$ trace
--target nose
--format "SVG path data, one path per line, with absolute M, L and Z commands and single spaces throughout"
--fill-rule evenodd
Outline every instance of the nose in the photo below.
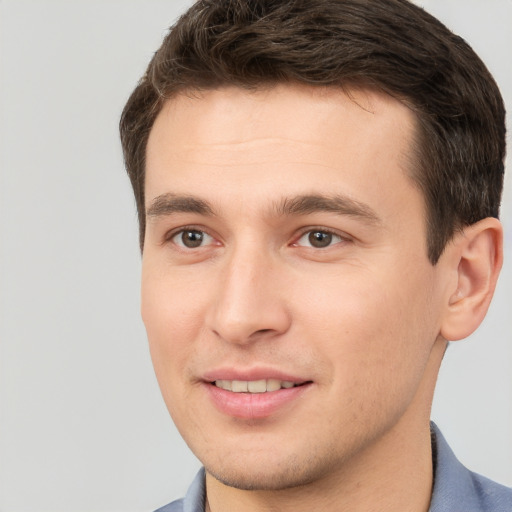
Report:
M 216 296 L 213 300 L 206 319 L 207 326 L 220 338 L 225 341 L 242 345 L 252 343 L 257 340 L 273 338 L 287 331 L 290 325 L 291 319 L 286 303 L 286 295 L 283 288 L 283 273 L 277 262 L 273 262 L 271 257 L 265 257 L 260 250 L 252 248 L 240 248 L 223 262 L 223 268 L 219 275 L 219 284 Z

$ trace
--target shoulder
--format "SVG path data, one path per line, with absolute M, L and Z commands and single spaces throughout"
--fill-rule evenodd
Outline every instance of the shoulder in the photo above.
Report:
M 432 423 L 432 429 L 435 475 L 431 506 L 429 512 L 512 512 L 512 488 L 504 486 L 471 471 L 458 461 L 453 452 L 437 427 Z
M 155 512 L 183 512 L 183 499 L 179 499 L 179 500 L 174 501 L 156 510 Z
M 470 479 L 471 478 L 475 499 L 478 503 L 480 507 L 478 510 L 493 512 L 512 512 L 512 488 L 499 484 L 481 475 L 468 471 Z

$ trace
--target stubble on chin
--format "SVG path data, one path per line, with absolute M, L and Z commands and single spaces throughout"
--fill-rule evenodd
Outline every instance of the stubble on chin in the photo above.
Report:
M 251 467 L 248 463 L 240 462 L 234 466 L 205 465 L 206 473 L 222 484 L 226 486 L 245 491 L 282 491 L 307 486 L 331 474 L 339 462 L 331 455 L 327 457 L 320 457 L 316 455 L 304 453 L 300 456 L 296 455 L 291 456 L 277 464 L 271 463 L 264 467 Z

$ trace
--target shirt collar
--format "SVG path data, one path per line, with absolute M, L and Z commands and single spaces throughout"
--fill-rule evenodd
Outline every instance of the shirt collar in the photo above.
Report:
M 471 472 L 460 463 L 447 443 L 437 426 L 431 421 L 432 446 L 434 466 L 434 484 L 429 512 L 450 512 L 454 510 L 474 510 L 475 502 L 475 493 L 474 480 Z

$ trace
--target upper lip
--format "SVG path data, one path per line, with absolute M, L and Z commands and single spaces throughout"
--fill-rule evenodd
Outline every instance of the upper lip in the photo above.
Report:
M 226 380 L 231 381 L 235 380 L 242 381 L 255 381 L 267 379 L 273 379 L 283 381 L 293 382 L 295 384 L 299 384 L 311 381 L 309 379 L 276 369 L 259 367 L 259 368 L 242 369 L 240 368 L 224 367 L 226 368 L 219 368 L 208 371 L 203 374 L 202 379 L 207 382 L 213 382 L 217 380 Z

